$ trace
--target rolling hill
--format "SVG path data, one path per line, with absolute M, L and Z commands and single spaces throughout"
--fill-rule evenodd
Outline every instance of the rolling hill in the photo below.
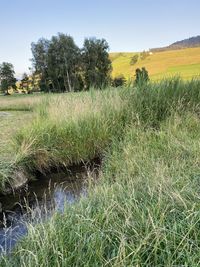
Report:
M 151 52 L 157 52 L 171 50 L 186 48 L 199 47 L 200 47 L 200 35 L 198 36 L 192 37 L 179 41 L 177 41 L 169 45 L 164 47 L 154 48 L 150 49 Z
M 138 68 L 145 67 L 148 71 L 151 79 L 156 80 L 162 79 L 162 78 L 176 75 L 180 75 L 182 78 L 187 79 L 200 75 L 200 47 L 194 47 L 192 48 L 185 48 L 172 50 L 168 50 L 160 52 L 154 52 L 150 51 L 146 57 L 142 61 L 140 58 L 140 53 L 128 52 L 110 53 L 110 58 L 112 62 L 113 69 L 112 74 L 113 77 L 123 74 L 126 78 L 126 79 L 133 78 L 135 73 L 135 69 Z M 132 65 L 130 63 L 132 57 L 138 53 L 139 58 L 136 64 Z

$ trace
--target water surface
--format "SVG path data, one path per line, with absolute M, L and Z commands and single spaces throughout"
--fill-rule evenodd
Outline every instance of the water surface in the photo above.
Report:
M 67 172 L 54 173 L 46 176 L 42 176 L 36 181 L 31 182 L 27 187 L 20 192 L 10 195 L 4 196 L 0 195 L 0 206 L 1 210 L 0 215 L 0 252 L 9 252 L 21 238 L 27 234 L 27 222 L 37 223 L 50 217 L 55 211 L 62 213 L 66 204 L 72 204 L 82 196 L 85 196 L 87 191 L 87 174 L 85 168 L 79 168 L 74 171 L 66 173 Z

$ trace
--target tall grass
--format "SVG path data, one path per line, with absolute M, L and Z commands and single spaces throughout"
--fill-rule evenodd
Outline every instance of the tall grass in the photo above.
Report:
M 64 214 L 55 214 L 49 222 L 34 227 L 30 225 L 28 237 L 20 243 L 10 256 L 2 258 L 2 266 L 125 266 L 171 266 L 175 265 L 192 266 L 200 266 L 200 204 L 199 200 L 200 156 L 200 146 L 199 99 L 200 81 L 196 80 L 186 82 L 176 79 L 163 81 L 158 84 L 151 83 L 141 88 L 127 88 L 123 90 L 97 93 L 97 98 L 88 94 L 86 98 L 80 106 L 80 114 L 67 116 L 63 109 L 59 109 L 60 104 L 46 105 L 46 111 L 41 113 L 32 126 L 21 131 L 16 138 L 16 147 L 19 153 L 18 163 L 28 169 L 38 169 L 42 171 L 54 165 L 66 165 L 83 160 L 89 160 L 95 156 L 103 156 L 103 165 L 98 186 L 89 188 L 88 197 L 71 206 L 66 205 Z M 97 108 L 93 114 L 87 106 L 87 100 L 93 109 Z M 59 115 L 53 115 L 52 109 L 56 110 Z M 97 102 L 102 104 L 96 108 Z
M 111 141 L 113 136 L 117 136 L 119 131 L 123 128 L 121 117 L 123 116 L 122 109 L 123 103 L 120 96 L 117 92 L 108 90 L 102 93 L 98 92 L 96 93 L 92 92 L 86 93 L 79 98 L 72 96 L 68 98 L 57 97 L 43 101 L 37 110 L 39 115 L 30 127 L 25 128 L 17 134 L 15 139 L 18 163 L 29 170 L 35 170 L 44 171 L 56 166 L 66 166 L 79 163 L 83 161 L 89 161 L 94 158 L 102 155 L 105 149 Z
M 44 95 L 12 95 L 8 96 L 0 96 L 0 111 L 33 111 L 34 108 L 40 103 L 42 98 L 46 98 L 45 97 Z
M 17 169 L 25 172 L 38 171 L 45 172 L 53 167 L 66 166 L 84 161 L 89 161 L 96 157 L 102 156 L 104 150 L 109 144 L 112 138 L 122 127 L 120 126 L 122 114 L 122 106 L 123 102 L 118 91 L 110 89 L 106 91 L 100 92 L 92 90 L 89 92 L 74 94 L 47 95 L 45 99 L 43 95 L 40 100 L 37 95 L 37 106 L 29 99 L 34 111 L 34 119 L 31 124 L 19 131 L 13 141 L 15 154 L 13 157 L 12 162 L 8 162 L 8 168 L 2 163 L 2 172 L 0 167 L 0 179 L 2 183 L 14 176 Z M 116 123 L 120 127 L 113 127 Z
M 129 110 L 132 110 L 133 117 L 148 126 L 155 127 L 159 126 L 160 122 L 175 112 L 179 112 L 180 114 L 186 110 L 195 111 L 193 112 L 198 113 L 200 109 L 200 79 L 193 79 L 187 82 L 184 81 L 178 77 L 173 77 L 175 78 L 161 80 L 159 83 L 153 82 L 146 85 L 145 84 L 140 87 L 136 87 L 131 93 L 129 104 Z M 127 98 L 130 92 L 126 92 L 128 93 Z

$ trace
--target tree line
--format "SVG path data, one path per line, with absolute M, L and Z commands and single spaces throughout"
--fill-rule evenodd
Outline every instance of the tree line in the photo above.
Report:
M 21 91 L 32 93 L 30 92 L 35 89 L 46 92 L 67 92 L 87 90 L 91 87 L 101 89 L 109 85 L 115 87 L 122 86 L 126 83 L 126 79 L 122 74 L 112 79 L 111 74 L 112 68 L 111 61 L 109 57 L 109 45 L 105 39 L 90 38 L 86 38 L 82 48 L 80 48 L 75 44 L 74 39 L 69 35 L 60 33 L 50 39 L 40 38 L 37 42 L 31 44 L 31 48 L 33 56 L 31 60 L 33 66 L 32 73 L 29 77 L 25 72 L 20 82 Z M 3 62 L 0 66 L 0 85 L 5 94 L 9 94 L 9 87 L 16 89 L 16 79 L 13 65 L 11 63 Z M 135 79 L 135 83 L 147 82 L 149 79 L 147 70 L 143 68 L 141 70 L 136 68 Z M 135 57 L 133 60 L 137 60 Z
M 54 36 L 49 40 L 42 38 L 38 40 L 38 42 L 30 44 L 33 56 L 32 61 L 35 73 L 40 74 L 40 87 L 42 91 L 62 92 L 66 92 L 86 90 L 91 87 L 102 88 L 108 85 L 110 81 L 110 76 L 112 69 L 112 67 L 108 52 L 109 46 L 105 39 L 87 38 L 84 42 L 83 47 L 79 48 L 75 43 L 73 38 L 66 34 L 60 33 L 56 36 Z

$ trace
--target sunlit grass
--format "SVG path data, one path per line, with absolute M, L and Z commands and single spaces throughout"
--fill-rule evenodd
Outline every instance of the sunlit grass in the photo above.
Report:
M 139 60 L 135 65 L 131 66 L 130 64 L 131 58 L 136 53 L 111 53 L 111 57 L 113 69 L 112 75 L 115 76 L 122 74 L 128 79 L 130 78 L 134 78 L 135 73 L 135 69 L 138 68 L 144 67 L 148 70 L 151 79 L 156 80 L 161 79 L 165 77 L 171 77 L 178 74 L 184 79 L 188 80 L 195 76 L 200 75 L 200 48 L 189 48 L 187 49 L 183 49 L 161 52 L 157 52 L 150 55 L 144 60 Z

